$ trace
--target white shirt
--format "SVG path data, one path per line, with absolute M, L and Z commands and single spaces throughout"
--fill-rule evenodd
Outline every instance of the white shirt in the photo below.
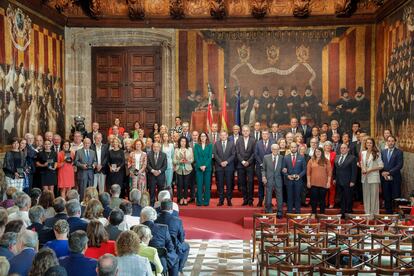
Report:
M 237 143 L 237 141 L 239 137 L 239 135 L 234 135 L 234 143 Z
M 28 213 L 28 211 L 16 211 L 8 216 L 8 221 L 18 220 L 22 220 L 23 222 L 24 227 L 26 228 L 31 225 L 31 222 Z
M 246 139 L 244 136 L 244 140 L 245 150 L 247 150 L 249 138 L 247 137 Z
M 96 149 L 97 161 L 98 164 L 101 165 L 101 153 L 102 145 L 96 145 Z
M 130 228 L 136 225 L 139 225 L 140 223 L 140 217 L 136 217 L 131 215 L 125 215 L 124 218 L 124 220 L 118 227 L 119 230 L 124 231 L 130 230 Z
M 273 155 L 272 153 L 272 163 L 274 159 L 275 160 L 274 163 L 275 163 L 274 168 L 275 169 L 276 169 L 278 165 L 279 155 Z
M 138 154 L 136 153 L 134 154 L 135 160 L 135 166 L 136 170 L 140 170 L 140 165 L 141 153 Z

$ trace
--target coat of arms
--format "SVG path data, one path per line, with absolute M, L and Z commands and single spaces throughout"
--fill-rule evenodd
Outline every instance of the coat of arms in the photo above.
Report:
M 14 47 L 20 51 L 25 51 L 31 42 L 30 36 L 32 29 L 32 22 L 30 18 L 19 8 L 14 9 L 9 5 L 6 12 L 7 18 L 9 25 L 9 30 L 10 34 Z
M 307 47 L 303 45 L 300 46 L 296 48 L 296 53 L 297 59 L 299 63 L 307 63 L 309 59 L 309 47 Z
M 275 45 L 273 45 L 271 46 L 266 48 L 267 59 L 271 65 L 275 65 L 279 58 L 279 56 L 280 48 Z
M 239 48 L 237 49 L 240 61 L 242 62 L 240 63 L 247 63 L 250 57 L 250 47 L 249 47 L 244 44 Z

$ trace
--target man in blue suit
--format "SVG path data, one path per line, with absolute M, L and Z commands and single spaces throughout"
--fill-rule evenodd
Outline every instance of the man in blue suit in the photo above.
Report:
M 381 155 L 384 165 L 384 166 L 381 172 L 381 176 L 382 186 L 385 204 L 385 208 L 387 213 L 392 214 L 393 210 L 392 202 L 395 198 L 399 198 L 401 195 L 401 183 L 402 179 L 401 174 L 401 170 L 403 166 L 403 152 L 395 147 L 396 137 L 390 136 L 387 140 L 388 149 L 382 150 Z
M 298 214 L 300 213 L 301 203 L 301 194 L 303 187 L 303 177 L 306 173 L 306 161 L 303 156 L 297 153 L 298 146 L 295 142 L 291 142 L 290 147 L 291 153 L 284 157 L 284 167 L 283 172 L 287 179 L 287 197 L 288 213 L 293 213 L 293 207 L 295 208 L 295 212 Z
M 38 238 L 37 233 L 26 229 L 19 234 L 18 239 L 18 248 L 22 248 L 20 252 L 9 260 L 10 266 L 9 275 L 14 274 L 23 276 L 27 276 L 30 270 L 35 255 L 38 248 Z
M 141 214 L 141 223 L 149 227 L 151 231 L 153 237 L 149 243 L 149 246 L 153 247 L 158 249 L 165 248 L 167 252 L 165 256 L 159 255 L 160 259 L 165 271 L 169 271 L 168 272 L 170 276 L 177 276 L 179 268 L 179 259 L 177 254 L 167 225 L 155 223 L 155 221 L 157 218 L 157 213 L 154 208 L 147 206 L 142 209 Z
M 97 260 L 91 258 L 85 257 L 84 254 L 87 248 L 88 239 L 85 231 L 78 230 L 69 235 L 69 241 L 68 239 L 70 255 L 66 256 L 59 259 L 60 265 L 64 267 L 67 271 L 67 275 L 87 276 L 92 275 L 96 275 Z
M 181 219 L 173 215 L 172 212 L 173 204 L 171 200 L 166 200 L 161 203 L 161 212 L 155 222 L 159 224 L 163 224 L 167 225 L 179 259 L 179 271 L 182 272 L 185 264 L 188 258 L 190 248 L 188 243 L 185 242 L 185 234 L 183 226 Z
M 267 129 L 263 129 L 265 130 L 262 130 L 262 138 L 260 141 L 256 142 L 255 148 L 256 174 L 258 181 L 258 186 L 259 190 L 258 192 L 259 200 L 257 206 L 258 207 L 263 207 L 264 193 L 264 187 L 262 179 L 262 172 L 263 160 L 264 156 L 272 153 L 271 148 L 272 143 L 273 145 L 273 141 L 269 139 L 269 132 Z
M 75 199 L 71 199 L 73 200 L 69 200 L 66 204 L 66 209 L 68 217 L 67 221 L 69 225 L 70 229 L 70 233 L 75 232 L 73 231 L 81 230 L 86 231 L 87 226 L 87 222 L 86 221 L 81 219 L 81 207 L 79 201 Z

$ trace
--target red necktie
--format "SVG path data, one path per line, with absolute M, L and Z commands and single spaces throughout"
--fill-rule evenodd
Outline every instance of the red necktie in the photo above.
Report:
M 293 155 L 292 159 L 292 163 L 293 167 L 295 167 L 296 161 L 296 155 Z

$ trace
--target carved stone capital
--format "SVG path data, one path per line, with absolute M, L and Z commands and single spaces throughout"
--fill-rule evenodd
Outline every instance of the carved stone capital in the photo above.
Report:
M 310 0 L 294 0 L 293 7 L 293 15 L 296 17 L 303 17 L 301 18 L 308 17 L 310 14 Z
M 336 16 L 341 17 L 351 16 L 353 9 L 353 1 L 351 0 L 335 0 L 335 6 L 334 4 L 335 10 L 335 12 Z
M 184 9 L 184 5 L 183 0 L 170 0 L 170 16 L 174 19 L 181 19 L 185 17 Z
M 225 5 L 224 0 L 211 0 L 210 3 L 210 15 L 216 19 L 220 20 L 225 18 L 227 15 L 227 10 Z
M 265 17 L 267 14 L 269 10 L 269 5 L 268 0 L 253 0 L 251 4 L 252 8 L 251 9 L 251 13 L 253 17 L 257 19 L 261 19 Z
M 102 16 L 101 1 L 102 0 L 89 0 L 89 9 L 88 11 L 91 17 L 97 19 L 98 19 Z
M 127 0 L 128 10 L 128 14 L 130 19 L 133 20 L 141 20 L 145 18 L 145 10 L 144 1 L 142 0 Z

